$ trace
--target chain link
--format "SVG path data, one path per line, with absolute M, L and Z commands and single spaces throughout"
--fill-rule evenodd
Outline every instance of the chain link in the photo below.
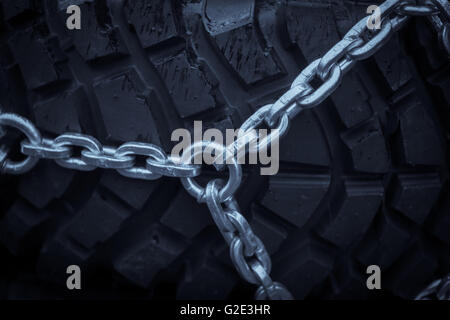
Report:
M 427 17 L 435 29 L 439 36 L 439 41 L 444 49 L 446 50 L 448 56 L 450 57 L 450 2 L 447 0 L 431 0 L 434 4 L 440 11 L 440 15 L 434 15 Z
M 363 18 L 350 29 L 345 36 L 320 58 L 310 63 L 296 78 L 288 91 L 281 96 L 275 103 L 263 106 L 247 119 L 240 128 L 242 133 L 236 141 L 228 146 L 203 141 L 192 145 L 185 151 L 180 159 L 170 157 L 159 147 L 152 144 L 137 142 L 127 142 L 116 148 L 103 145 L 93 137 L 77 133 L 66 133 L 53 139 L 43 138 L 35 126 L 28 120 L 15 114 L 7 113 L 0 114 L 0 138 L 4 133 L 2 127 L 13 127 L 22 132 L 27 138 L 21 144 L 21 152 L 27 157 L 21 161 L 13 161 L 8 158 L 8 150 L 0 146 L 0 172 L 12 174 L 20 174 L 32 169 L 40 158 L 51 159 L 63 167 L 84 171 L 89 171 L 100 168 L 117 170 L 120 174 L 131 178 L 153 180 L 163 176 L 178 177 L 187 191 L 201 203 L 206 203 L 217 226 L 230 248 L 230 257 L 237 271 L 243 279 L 259 286 L 256 292 L 255 299 L 292 299 L 292 296 L 284 285 L 273 281 L 270 276 L 272 262 L 270 256 L 261 240 L 254 233 L 248 222 L 241 213 L 234 196 L 241 183 L 242 177 L 242 169 L 236 158 L 240 151 L 257 140 L 254 130 L 265 122 L 272 130 L 271 134 L 256 145 L 257 150 L 264 149 L 286 133 L 289 127 L 289 120 L 302 111 L 317 106 L 330 96 L 340 85 L 344 75 L 352 69 L 356 62 L 370 57 L 380 49 L 407 21 L 412 16 L 427 16 L 438 33 L 441 44 L 450 56 L 450 3 L 446 0 L 387 0 L 378 7 L 381 17 L 381 26 L 379 30 L 369 30 L 367 26 L 367 17 Z M 213 164 L 218 171 L 228 167 L 229 177 L 226 183 L 220 179 L 211 180 L 204 188 L 193 179 L 201 174 L 201 166 L 193 163 L 193 159 L 208 148 L 213 149 L 217 155 Z M 432 283 L 419 299 L 437 291 L 440 296 L 450 297 L 450 278 Z M 146 157 L 145 166 L 136 165 L 137 156 Z M 315 78 L 323 82 L 315 89 L 312 84 Z M 76 149 L 82 149 L 78 157 Z
M 433 281 L 429 286 L 416 296 L 415 300 L 450 300 L 450 275 L 445 276 L 447 277 Z
M 400 4 L 395 10 L 397 14 L 405 16 L 425 16 L 436 15 L 440 13 L 440 9 L 430 0 L 424 1 L 418 1 L 418 3 L 415 1 L 405 1 Z
M 28 157 L 24 160 L 17 162 L 8 159 L 8 152 L 2 148 L 0 154 L 1 173 L 22 174 L 32 169 L 40 159 L 51 159 L 63 167 L 83 171 L 91 171 L 99 168 L 116 170 L 123 176 L 139 179 L 150 180 L 158 179 L 162 176 L 179 177 L 194 177 L 199 175 L 201 171 L 201 166 L 185 163 L 177 163 L 167 156 L 161 148 L 152 144 L 137 142 L 127 142 L 116 148 L 102 145 L 98 140 L 91 136 L 78 133 L 65 133 L 53 139 L 43 138 L 37 128 L 28 120 L 18 115 L 4 112 L 0 117 L 0 125 L 15 128 L 22 132 L 27 138 L 21 142 L 21 153 Z M 136 156 L 146 156 L 146 167 L 137 166 L 136 161 Z M 75 148 L 81 148 L 81 156 L 75 156 Z
M 27 138 L 31 143 L 37 144 L 41 142 L 42 138 L 39 131 L 36 128 L 29 120 L 22 117 L 16 114 L 4 113 L 0 115 L 0 126 L 8 127 L 12 127 L 22 132 Z M 20 161 L 11 161 L 6 155 L 1 163 L 1 172 L 9 174 L 22 174 L 30 170 L 35 166 L 38 161 L 38 157 L 27 156 L 24 160 Z M 3 150 L 3 154 L 7 151 Z
M 269 299 L 292 299 L 292 296 L 286 288 L 281 284 L 272 280 L 270 276 L 271 266 L 271 261 L 270 256 L 260 238 L 256 236 L 245 218 L 240 212 L 238 205 L 233 196 L 224 201 L 220 197 L 220 191 L 222 187 L 223 181 L 218 178 L 209 182 L 205 191 L 205 197 L 206 203 L 211 213 L 212 217 L 230 248 L 230 257 L 236 269 L 242 278 L 251 283 L 260 285 L 254 298 L 259 299 L 271 298 Z

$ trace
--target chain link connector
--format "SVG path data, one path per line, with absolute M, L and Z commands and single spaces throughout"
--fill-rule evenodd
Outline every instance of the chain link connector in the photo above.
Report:
M 40 144 L 35 144 L 30 142 L 26 140 L 21 143 L 21 152 L 26 155 L 34 157 L 49 159 L 59 159 L 68 158 L 71 156 L 72 152 L 70 148 L 65 146 L 61 146 L 54 143 L 54 140 L 43 138 Z
M 260 282 L 251 267 L 251 261 L 258 261 L 266 271 L 269 274 L 271 270 L 271 260 L 269 255 L 264 245 L 259 238 L 255 237 L 257 244 L 257 248 L 254 253 L 251 257 L 246 257 L 244 251 L 244 243 L 240 237 L 235 237 L 232 242 L 230 246 L 230 253 L 231 259 L 239 274 L 247 281 L 254 284 L 259 284 Z
M 259 244 L 257 238 L 253 232 L 252 229 L 243 215 L 238 212 L 233 210 L 226 212 L 226 219 L 231 222 L 237 233 L 237 235 L 241 240 L 244 246 L 244 255 L 248 257 L 254 255 L 257 249 Z
M 274 123 L 269 124 L 266 120 L 266 117 L 272 109 L 273 104 L 269 104 L 260 108 L 247 119 L 240 127 L 239 132 L 238 139 L 232 143 L 228 145 L 223 153 L 219 153 L 215 160 L 214 166 L 215 166 L 217 170 L 222 170 L 225 166 L 225 164 L 230 162 L 234 158 L 240 158 L 249 152 L 257 152 L 261 150 L 265 150 L 272 142 L 281 137 L 286 133 L 289 127 L 289 119 L 286 113 L 279 120 L 278 126 L 270 131 L 270 134 L 263 139 L 259 141 L 259 136 L 254 130 L 265 121 L 271 127 Z M 247 145 L 251 146 L 255 149 L 246 149 Z M 258 141 L 258 145 L 254 146 L 254 142 Z M 273 115 L 276 117 L 279 115 L 275 114 Z M 226 159 L 223 162 L 222 159 Z
M 293 300 L 294 298 L 292 295 L 284 285 L 280 283 L 275 281 L 271 287 L 267 288 L 260 286 L 257 290 L 255 294 L 255 300 L 265 300 L 269 299 L 276 300 Z
M 334 65 L 330 71 L 330 75 L 319 87 L 311 93 L 299 99 L 298 104 L 303 108 L 301 109 L 311 108 L 319 104 L 325 100 L 331 93 L 335 91 L 340 84 L 342 80 L 342 71 L 339 65 Z M 321 59 L 319 58 L 314 61 L 308 66 L 304 69 L 298 77 L 298 81 L 306 83 L 310 83 L 314 77 L 316 77 L 318 73 L 318 69 L 317 69 Z M 295 110 L 289 110 L 289 116 L 291 119 L 294 115 Z
M 281 121 L 283 121 L 283 115 L 287 113 L 287 109 L 295 105 L 297 100 L 311 93 L 314 89 L 307 83 L 295 81 L 299 78 L 297 77 L 294 81 L 289 90 L 285 93 L 273 104 L 264 106 L 260 109 L 262 114 L 264 112 L 264 119 L 268 126 L 273 127 L 278 121 L 281 126 Z
M 147 168 L 153 172 L 164 176 L 175 177 L 185 177 L 192 178 L 197 176 L 201 174 L 201 165 L 191 164 L 186 164 L 180 163 L 179 159 L 175 159 L 171 157 L 164 156 L 163 158 L 149 158 L 146 160 L 147 164 Z
M 122 169 L 131 168 L 134 164 L 134 158 L 130 156 L 118 155 L 115 148 L 105 146 L 101 148 L 100 152 L 88 150 L 82 150 L 81 154 L 81 158 L 84 162 L 88 164 L 99 168 L 110 169 Z
M 265 268 L 258 261 L 254 261 L 250 263 L 252 271 L 261 284 L 257 290 L 255 294 L 255 299 L 258 300 L 266 299 L 277 300 L 293 300 L 293 297 L 286 287 L 280 283 L 273 281 Z
M 62 146 L 75 147 L 73 146 L 81 147 L 90 151 L 95 154 L 95 153 L 100 154 L 102 149 L 102 147 L 99 141 L 93 137 L 77 133 L 67 133 L 57 137 L 54 141 L 56 146 Z M 95 165 L 91 165 L 86 162 L 81 158 L 77 157 L 72 157 L 65 159 L 55 159 L 55 162 L 61 166 L 66 168 L 79 170 L 82 171 L 91 171 L 97 168 Z
M 219 197 L 219 190 L 223 187 L 224 181 L 220 179 L 214 179 L 208 183 L 205 189 L 205 201 L 209 209 L 213 219 L 219 230 L 223 236 L 229 246 L 233 240 L 236 229 L 232 222 L 228 219 L 227 215 L 227 211 L 232 210 L 240 210 L 234 198 L 230 198 L 227 202 L 224 203 L 220 202 Z M 223 204 L 227 207 L 224 210 Z
M 229 170 L 229 177 L 227 182 L 223 188 L 219 192 L 219 196 L 220 202 L 224 202 L 234 194 L 241 184 L 242 176 L 242 169 L 240 165 L 234 157 L 231 157 L 231 163 L 226 164 Z M 206 147 L 210 148 L 215 151 L 216 154 L 226 154 L 226 150 L 225 146 L 213 142 L 205 141 L 201 141 L 193 144 L 183 152 L 181 159 L 181 163 L 188 164 L 193 163 L 194 158 L 202 153 Z M 184 187 L 190 195 L 197 199 L 198 202 L 203 203 L 205 202 L 205 188 L 201 187 L 192 177 L 180 177 L 181 181 Z
M 354 60 L 363 60 L 371 56 L 385 44 L 389 40 L 393 33 L 393 26 L 390 19 L 386 19 L 382 21 L 381 28 L 378 33 L 363 45 L 351 50 L 346 54 Z M 403 17 L 399 19 L 403 19 L 406 21 L 409 17 Z M 397 17 L 393 18 L 396 19 Z
M 154 145 L 144 143 L 136 142 L 129 142 L 123 144 L 116 149 L 114 155 L 120 158 L 130 156 L 133 158 L 133 166 L 129 168 L 121 169 L 116 169 L 120 174 L 127 177 L 148 180 L 154 180 L 159 179 L 162 175 L 154 172 L 147 167 L 135 166 L 135 156 L 137 155 L 151 157 L 161 157 L 165 156 L 161 148 Z

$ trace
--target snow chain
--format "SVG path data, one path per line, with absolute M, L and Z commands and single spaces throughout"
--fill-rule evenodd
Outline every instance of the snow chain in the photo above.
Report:
M 450 300 L 450 275 L 445 276 L 447 277 L 433 281 L 429 286 L 416 296 L 415 300 Z
M 170 157 L 157 145 L 137 142 L 128 142 L 116 147 L 104 146 L 96 139 L 87 135 L 76 133 L 66 133 L 53 139 L 43 138 L 37 128 L 28 120 L 16 114 L 3 112 L 0 116 L 0 126 L 17 128 L 27 137 L 21 144 L 21 153 L 28 157 L 24 160 L 17 162 L 8 158 L 8 151 L 0 145 L 0 172 L 8 174 L 22 174 L 32 169 L 40 159 L 52 159 L 62 167 L 84 171 L 89 171 L 99 168 L 116 170 L 123 176 L 139 179 L 152 180 L 165 176 L 180 178 L 185 189 L 201 203 L 206 203 L 216 224 L 230 248 L 231 259 L 240 276 L 249 282 L 258 285 L 255 299 L 292 299 L 292 296 L 285 286 L 270 279 L 271 259 L 263 243 L 253 232 L 246 219 L 241 213 L 234 195 L 240 185 L 242 177 L 242 170 L 234 155 L 231 162 L 226 161 L 229 171 L 229 178 L 226 183 L 220 179 L 211 180 L 204 189 L 193 180 L 201 174 L 201 165 L 181 164 Z M 369 58 L 382 47 L 406 23 L 410 16 L 426 16 L 438 33 L 441 44 L 450 56 L 450 3 L 446 0 L 407 1 L 402 0 L 388 0 L 379 6 L 381 17 L 381 25 L 379 29 L 371 30 L 367 27 L 367 17 L 362 19 L 348 31 L 346 35 L 321 58 L 314 61 L 304 69 L 292 84 L 290 89 L 274 103 L 261 108 L 246 120 L 241 128 L 246 133 L 265 122 L 271 128 L 277 127 L 280 137 L 288 130 L 290 120 L 301 111 L 317 106 L 333 93 L 339 86 L 344 75 L 353 68 L 357 61 Z M 203 151 L 206 146 L 210 147 L 212 142 L 203 142 L 199 145 L 192 145 L 186 152 L 190 157 L 193 149 Z M 267 147 L 274 136 L 258 143 L 258 148 L 262 149 Z M 145 166 L 136 164 L 136 156 L 146 156 Z M 317 78 L 322 79 L 322 84 L 317 88 L 312 88 L 311 81 Z M 222 151 L 226 154 L 231 146 L 225 147 L 214 143 L 216 150 Z M 74 147 L 81 148 L 81 156 L 75 156 Z M 216 164 L 216 169 L 220 170 L 224 167 Z M 6 133 L 0 128 L 0 137 Z M 439 283 L 427 291 L 435 290 Z

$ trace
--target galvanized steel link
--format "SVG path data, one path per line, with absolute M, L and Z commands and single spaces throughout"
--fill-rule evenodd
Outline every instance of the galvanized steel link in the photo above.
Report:
M 36 144 L 31 142 L 27 140 L 21 142 L 21 153 L 28 156 L 49 159 L 62 159 L 70 157 L 73 151 L 69 147 L 60 145 L 54 143 L 54 140 L 43 138 L 40 144 Z
M 266 116 L 273 106 L 271 103 L 260 108 L 245 121 L 239 130 L 238 139 L 229 145 L 216 157 L 214 165 L 220 171 L 225 165 L 227 163 L 234 158 L 240 159 L 250 152 L 256 153 L 266 149 L 272 144 L 276 142 L 288 131 L 289 125 L 289 119 L 288 114 L 283 114 L 280 118 L 277 127 L 272 129 L 269 134 L 260 140 L 255 130 L 259 126 L 264 122 Z M 216 161 L 220 159 L 220 163 Z M 222 159 L 226 159 L 223 162 Z
M 430 0 L 423 1 L 404 1 L 400 4 L 398 6 L 395 10 L 396 14 L 407 16 L 427 16 L 439 14 L 440 12 L 439 8 Z
M 226 164 L 229 170 L 229 178 L 224 187 L 220 189 L 219 194 L 220 202 L 224 202 L 228 199 L 232 197 L 240 185 L 242 178 L 242 169 L 235 157 L 231 157 L 231 163 Z M 202 154 L 206 148 L 210 148 L 220 155 L 225 155 L 226 157 L 227 149 L 223 145 L 212 142 L 200 141 L 189 146 L 183 153 L 181 163 L 192 163 L 196 156 Z M 202 203 L 206 202 L 206 189 L 202 187 L 191 177 L 180 177 L 182 184 L 189 194 L 196 198 L 199 203 Z M 217 171 L 218 170 L 222 169 L 216 166 Z M 217 158 L 215 158 L 216 162 Z
M 53 139 L 43 138 L 38 130 L 29 120 L 16 114 L 2 113 L 0 117 L 0 125 L 4 127 L 13 127 L 22 132 L 27 138 L 21 142 L 21 153 L 27 156 L 25 160 L 17 162 L 8 159 L 8 152 L 2 146 L 0 156 L 1 172 L 12 174 L 22 174 L 32 169 L 39 159 L 52 159 L 62 167 L 84 171 L 91 171 L 97 168 L 115 169 L 122 175 L 133 178 L 149 180 L 159 179 L 162 175 L 174 177 L 194 177 L 199 175 L 201 171 L 201 166 L 184 163 L 180 164 L 176 163 L 159 147 L 152 144 L 137 142 L 127 142 L 116 148 L 102 145 L 98 140 L 91 136 L 78 133 L 65 133 Z M 146 167 L 136 166 L 136 156 L 147 156 Z M 74 156 L 74 148 L 81 148 L 81 157 Z
M 163 150 L 157 146 L 149 144 L 137 142 L 130 142 L 120 145 L 115 151 L 115 155 L 119 157 L 132 156 L 134 161 L 136 155 L 147 156 L 147 161 L 152 158 L 165 159 L 165 154 Z M 132 167 L 120 169 L 117 170 L 120 174 L 127 177 L 134 178 L 149 180 L 155 180 L 160 178 L 163 176 L 161 174 L 157 173 L 147 166 L 143 167 L 133 165 Z
M 284 286 L 278 283 L 273 282 L 269 275 L 271 270 L 271 259 L 263 243 L 253 232 L 245 217 L 239 212 L 239 208 L 233 196 L 224 201 L 220 199 L 220 191 L 224 182 L 218 178 L 208 183 L 205 190 L 205 196 L 206 203 L 216 224 L 230 247 L 230 257 L 236 269 L 242 278 L 251 283 L 260 285 L 255 296 L 258 299 L 292 299 L 292 296 Z

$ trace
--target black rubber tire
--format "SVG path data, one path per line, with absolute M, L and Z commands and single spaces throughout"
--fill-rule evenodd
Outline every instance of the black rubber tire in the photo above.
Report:
M 273 257 L 273 279 L 284 283 L 297 299 L 312 298 L 327 299 L 412 298 L 429 282 L 450 272 L 450 198 L 448 182 L 448 155 L 450 84 L 450 62 L 439 46 L 437 35 L 424 18 L 414 18 L 373 57 L 358 64 L 345 78 L 338 90 L 317 108 L 298 114 L 280 145 L 281 171 L 275 176 L 260 176 L 258 166 L 244 166 L 244 180 L 237 196 L 242 211 Z M 108 146 L 128 141 L 143 141 L 158 144 L 171 151 L 171 131 L 180 127 L 192 128 L 194 120 L 204 120 L 204 127 L 236 128 L 261 105 L 274 102 L 308 63 L 319 57 L 335 44 L 355 22 L 366 15 L 367 5 L 382 1 L 261 1 L 73 0 L 2 0 L 0 17 L 0 108 L 29 117 L 45 135 L 52 137 L 67 131 L 91 134 Z M 7 298 L 153 298 L 206 299 L 251 298 L 255 289 L 237 276 L 228 256 L 228 250 L 207 209 L 187 194 L 177 179 L 165 178 L 155 181 L 142 181 L 125 178 L 112 171 L 77 172 L 61 168 L 52 161 L 40 161 L 35 169 L 23 176 L 0 176 L 0 294 Z M 68 4 L 78 4 L 82 11 L 82 29 L 69 31 L 65 26 Z M 66 290 L 67 265 L 81 265 L 83 290 Z M 382 290 L 368 290 L 366 268 L 375 263 L 382 271 Z M 7 141 L 17 149 L 22 137 L 16 132 Z M 204 182 L 218 175 L 212 170 L 201 176 Z M 242 18 L 234 24 L 220 22 L 233 20 L 237 12 Z

